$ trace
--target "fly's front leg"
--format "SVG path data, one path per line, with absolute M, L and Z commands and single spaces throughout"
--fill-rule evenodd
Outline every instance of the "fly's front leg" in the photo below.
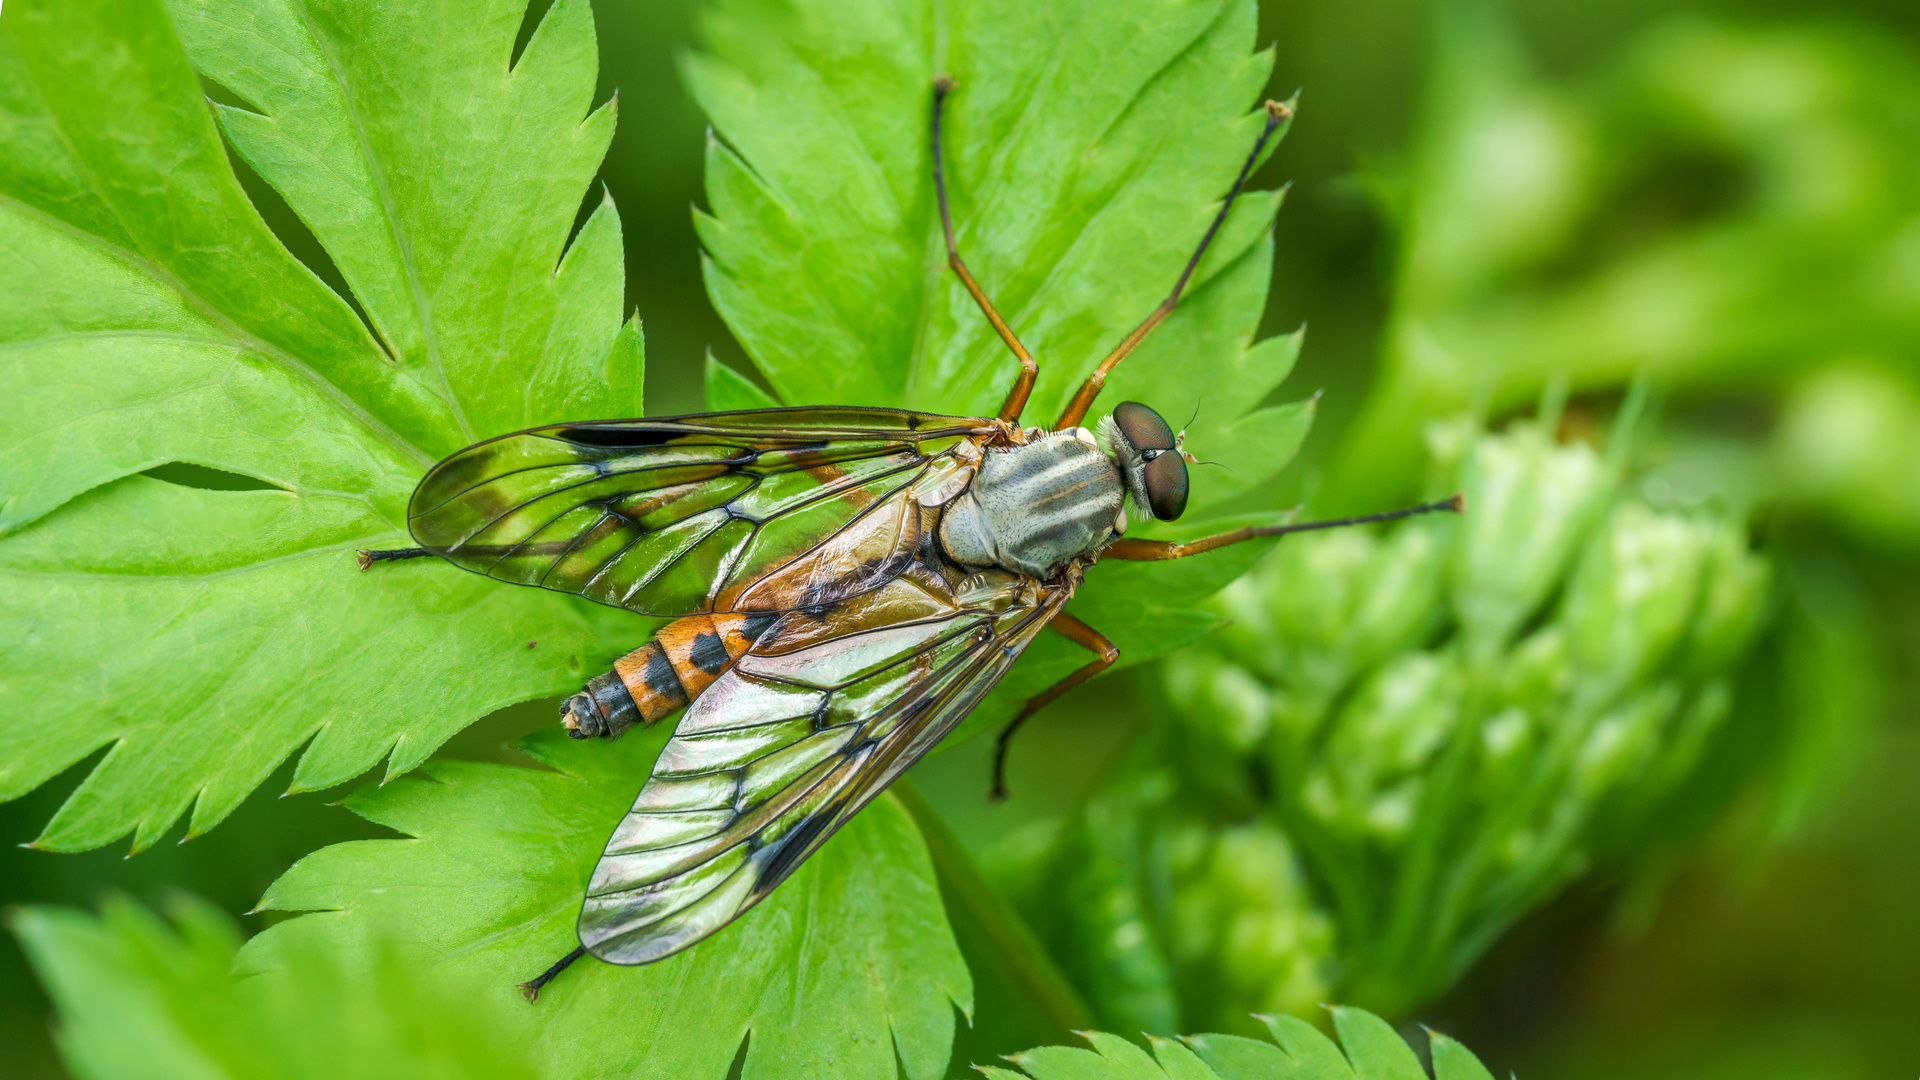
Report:
M 1285 534 L 1380 522 L 1440 511 L 1465 513 L 1465 498 L 1463 494 L 1457 493 L 1447 499 L 1397 510 L 1356 517 L 1292 524 L 1249 527 L 1181 543 L 1122 538 L 1100 550 L 1100 557 L 1134 561 L 1159 561 L 1190 556 L 1248 540 Z
M 1061 612 L 1048 626 L 1076 644 L 1095 653 L 1097 657 L 1025 703 L 1018 714 L 1002 729 L 996 744 L 990 798 L 998 802 L 1006 797 L 1005 764 L 1011 738 L 1016 730 L 1033 714 L 1068 691 L 1098 674 L 1116 662 L 1120 654 L 1118 648 L 1096 630 L 1071 615 Z
M 1224 223 L 1235 200 L 1241 192 L 1250 173 L 1259 160 L 1262 150 L 1275 131 L 1293 115 L 1292 108 L 1284 102 L 1269 101 L 1265 107 L 1267 117 L 1263 130 L 1232 184 L 1220 209 L 1168 295 L 1094 370 L 1070 400 L 1051 430 L 1062 431 L 1079 425 L 1103 386 L 1106 376 L 1156 327 L 1172 313 L 1203 255 Z
M 1003 341 L 1020 361 L 1022 369 L 999 412 L 999 419 L 1013 424 L 1018 421 L 1037 377 L 1037 364 L 988 299 L 967 268 L 958 251 L 947 198 L 942 157 L 942 121 L 945 98 L 955 89 L 951 77 L 943 75 L 934 79 L 931 115 L 931 144 L 933 177 L 949 265 Z

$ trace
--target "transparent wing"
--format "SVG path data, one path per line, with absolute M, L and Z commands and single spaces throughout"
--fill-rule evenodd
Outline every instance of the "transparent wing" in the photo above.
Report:
M 970 578 L 956 592 L 911 573 L 820 614 L 796 610 L 783 615 L 741 660 L 690 705 L 593 872 L 579 922 L 580 941 L 594 955 L 614 963 L 637 964 L 663 959 L 715 932 L 764 897 L 847 820 L 956 725 L 1000 678 L 1066 600 L 1065 590 L 1049 590 L 1028 579 L 995 572 Z
M 865 588 L 898 569 L 917 521 L 908 504 L 914 495 L 949 485 L 964 470 L 949 452 L 966 437 L 991 431 L 991 421 L 880 409 L 800 408 L 560 425 L 515 433 L 469 447 L 435 465 L 417 487 L 409 505 L 409 527 L 419 545 L 466 569 L 505 581 L 554 589 L 647 615 L 676 616 L 711 610 L 776 610 L 838 596 L 807 593 L 806 583 L 831 580 L 838 589 L 863 587 L 860 579 L 804 567 L 780 581 L 775 572 L 811 555 L 892 561 L 869 572 Z

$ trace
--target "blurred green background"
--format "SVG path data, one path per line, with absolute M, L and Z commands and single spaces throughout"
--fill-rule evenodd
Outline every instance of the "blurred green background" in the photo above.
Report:
M 1733 679 L 1733 721 L 1687 783 L 1700 796 L 1636 827 L 1686 844 L 1631 841 L 1633 858 L 1598 856 L 1513 908 L 1517 922 L 1465 971 L 1408 996 L 1406 1014 L 1465 1040 L 1496 1073 L 1537 1077 L 1843 1078 L 1912 1075 L 1920 1066 L 1920 784 L 1920 727 L 1915 724 L 1920 648 L 1920 7 L 1908 0 L 1457 4 L 1396 0 L 1265 2 L 1262 34 L 1278 48 L 1273 97 L 1303 90 L 1299 121 L 1262 176 L 1291 182 L 1264 334 L 1310 327 L 1288 398 L 1324 388 L 1316 431 L 1279 495 L 1327 512 L 1383 508 L 1428 485 L 1427 424 L 1469 413 L 1496 427 L 1546 401 L 1559 440 L 1601 440 L 1636 376 L 1651 393 L 1626 455 L 1632 496 L 1666 513 L 1708 511 L 1750 532 L 1774 570 L 1768 631 Z M 622 124 L 602 173 L 626 225 L 629 299 L 646 323 L 650 414 L 697 411 L 704 354 L 743 369 L 746 361 L 704 299 L 689 207 L 700 200 L 703 120 L 678 82 L 673 57 L 695 39 L 691 2 L 596 2 L 605 88 L 622 91 Z M 1016 745 L 1008 804 L 985 803 L 988 742 L 980 739 L 923 763 L 913 780 L 960 841 L 1016 892 L 1022 837 L 1106 810 L 1181 708 L 1173 671 L 1098 682 L 1042 714 Z M 21 850 L 93 760 L 0 813 L 0 902 L 92 903 L 113 888 L 150 900 L 187 888 L 240 915 L 291 861 L 325 843 L 379 832 L 313 793 L 282 799 L 286 769 L 210 836 L 140 855 L 57 855 Z M 0 1040 L 9 1076 L 58 1076 L 45 1000 L 11 937 L 0 943 Z M 499 746 L 552 717 L 544 701 L 494 715 L 454 740 L 449 755 L 511 759 Z M 1241 898 L 1284 914 L 1294 965 L 1321 957 L 1332 929 L 1301 913 L 1299 889 Z M 1289 861 L 1285 841 L 1235 832 L 1215 862 Z M 1349 972 L 1288 968 L 1292 995 L 1351 985 Z M 1205 654 L 1256 673 L 1256 659 Z

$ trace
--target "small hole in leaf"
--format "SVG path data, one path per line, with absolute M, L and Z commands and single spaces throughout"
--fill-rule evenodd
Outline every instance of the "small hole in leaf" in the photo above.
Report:
M 275 188 L 251 168 L 222 136 L 230 164 L 243 189 L 269 229 L 287 250 L 348 304 L 378 346 L 391 357 L 392 352 L 347 283 L 326 249 Z
M 552 6 L 554 0 L 531 0 L 527 7 L 512 50 L 509 63 L 509 71 L 515 68 L 534 34 Z
M 564 262 L 568 252 L 570 252 L 583 228 L 607 196 L 607 190 L 602 179 L 597 175 L 583 196 L 566 241 L 561 250 L 560 259 L 556 264 L 554 270 L 558 272 L 559 262 Z
M 144 471 L 142 475 L 183 487 L 220 491 L 234 491 L 289 490 L 278 485 L 250 476 L 186 462 L 170 462 Z
M 726 1080 L 741 1080 L 744 1074 L 744 1069 L 751 1039 L 751 1033 L 742 1038 L 730 1067 L 726 1075 Z
M 203 95 L 215 103 L 264 116 L 266 111 L 227 86 L 201 74 L 198 78 Z

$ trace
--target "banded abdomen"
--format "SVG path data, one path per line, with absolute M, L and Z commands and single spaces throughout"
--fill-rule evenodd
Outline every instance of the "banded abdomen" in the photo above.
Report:
M 650 724 L 685 706 L 731 666 L 777 616 L 773 614 L 702 614 L 682 617 L 661 628 L 646 644 L 616 661 L 613 670 L 589 681 L 581 692 L 570 697 L 561 707 L 563 722 L 572 738 L 611 737 L 639 724 Z

